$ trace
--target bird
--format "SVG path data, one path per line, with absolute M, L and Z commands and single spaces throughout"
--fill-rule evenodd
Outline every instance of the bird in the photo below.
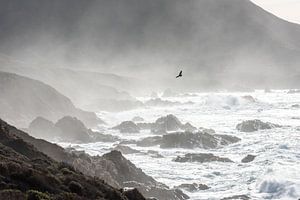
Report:
M 182 69 L 176 77 L 177 78 L 182 77 Z

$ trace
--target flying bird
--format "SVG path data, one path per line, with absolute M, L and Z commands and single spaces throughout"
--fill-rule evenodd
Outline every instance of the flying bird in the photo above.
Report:
M 182 69 L 176 77 L 177 78 L 182 77 Z

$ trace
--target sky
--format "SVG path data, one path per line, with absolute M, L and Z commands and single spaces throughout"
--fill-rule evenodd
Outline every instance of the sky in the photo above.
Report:
M 300 24 L 300 0 L 250 0 L 266 10 L 274 14 L 279 17 L 284 19 L 288 21 Z

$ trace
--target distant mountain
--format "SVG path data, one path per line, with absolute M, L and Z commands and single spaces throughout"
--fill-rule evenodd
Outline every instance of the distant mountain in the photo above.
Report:
M 74 116 L 81 120 L 90 127 L 102 122 L 94 113 L 81 110 L 75 107 L 69 99 L 48 85 L 38 81 L 11 73 L 0 72 L 0 92 L 1 96 L 0 101 L 0 117 L 13 124 L 19 127 L 27 127 L 30 122 L 37 117 L 41 116 L 53 121 L 55 121 L 67 115 Z
M 231 87 L 235 85 L 241 85 L 247 87 L 290 87 L 299 85 L 300 43 L 300 26 L 280 19 L 260 8 L 248 0 L 126 0 L 91 0 L 87 1 L 77 0 L 29 0 L 21 2 L 17 0 L 2 0 L 0 6 L 0 52 L 2 56 L 12 58 L 15 62 L 27 65 L 34 64 L 40 67 L 63 67 L 111 72 L 139 77 L 146 83 L 155 83 L 157 87 L 170 87 L 178 89 L 205 89 Z M 181 68 L 184 72 L 183 77 L 180 81 L 173 79 Z

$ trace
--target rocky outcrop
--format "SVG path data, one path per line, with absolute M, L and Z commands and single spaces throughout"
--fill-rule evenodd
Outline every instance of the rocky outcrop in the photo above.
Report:
M 160 147 L 163 148 L 190 148 L 188 149 L 197 148 L 205 148 L 203 149 L 215 148 L 219 147 L 223 145 L 228 145 L 240 141 L 240 139 L 236 137 L 227 135 L 213 135 L 203 132 L 194 133 L 188 132 L 178 132 L 180 133 L 176 133 L 165 135 L 162 138 L 162 139 Z
M 216 162 L 214 161 L 223 162 L 233 162 L 233 161 L 227 158 L 221 157 L 216 156 L 210 153 L 197 153 L 199 154 L 187 153 L 189 154 L 185 154 L 183 157 L 179 156 L 178 155 L 176 159 L 173 160 L 176 162 L 198 162 L 202 163 L 209 162 Z
M 164 117 L 162 117 L 156 120 L 151 126 L 151 132 L 155 133 L 156 134 L 165 134 L 170 131 L 177 131 L 179 130 L 192 131 L 197 129 L 190 124 L 191 123 L 182 124 L 176 116 L 170 114 Z
M 74 106 L 70 99 L 69 99 L 50 86 L 38 81 L 11 73 L 0 72 L 0 92 L 1 96 L 0 103 L 0 111 L 1 109 L 0 117 L 11 123 L 19 127 L 28 127 L 29 123 L 37 117 L 40 116 L 47 119 L 55 121 L 67 115 L 74 116 L 83 121 L 87 126 L 91 127 L 104 122 L 98 118 L 94 112 L 87 112 L 79 109 Z
M 109 200 L 113 199 L 118 200 L 126 200 L 130 199 L 135 200 L 144 200 L 145 198 L 136 191 L 130 195 L 107 184 L 102 180 L 86 176 L 79 172 L 69 165 L 65 163 L 60 163 L 53 160 L 41 152 L 40 152 L 32 145 L 26 142 L 13 133 L 18 133 L 15 129 L 4 122 L 0 120 L 0 192 L 0 197 L 16 199 L 21 198 L 22 194 L 33 198 L 38 196 L 44 199 L 65 199 L 68 197 L 74 199 L 100 199 Z
M 140 131 L 140 129 L 134 122 L 130 121 L 125 121 L 120 124 L 112 128 L 113 129 L 119 130 L 122 133 L 139 133 Z
M 177 188 L 179 188 L 185 190 L 189 192 L 196 192 L 202 190 L 206 190 L 210 188 L 206 185 L 204 184 L 200 184 L 194 183 L 192 184 L 182 184 L 176 187 Z
M 56 122 L 55 127 L 56 127 L 61 130 L 62 133 L 60 137 L 61 137 L 63 141 L 74 142 L 89 142 L 91 141 L 91 137 L 89 136 L 88 131 L 89 131 L 81 121 L 74 117 L 66 116 Z
M 134 142 L 134 144 L 135 142 L 137 146 L 146 147 L 160 145 L 162 141 L 162 137 L 160 136 L 156 136 L 152 137 L 148 137 L 138 141 Z
M 248 163 L 253 161 L 256 157 L 255 155 L 248 155 L 242 159 L 241 162 L 244 163 Z
M 39 138 L 48 140 L 52 140 L 57 137 L 61 137 L 60 136 L 62 133 L 60 129 L 56 127 L 55 128 L 55 124 L 49 120 L 46 119 L 42 117 L 37 117 L 37 118 L 33 120 L 30 124 L 28 128 L 28 130 L 32 136 Z
M 264 122 L 260 120 L 256 119 L 254 120 L 250 120 L 244 121 L 236 126 L 236 129 L 241 132 L 252 132 L 260 130 L 270 129 L 280 127 L 279 125 L 267 122 Z

